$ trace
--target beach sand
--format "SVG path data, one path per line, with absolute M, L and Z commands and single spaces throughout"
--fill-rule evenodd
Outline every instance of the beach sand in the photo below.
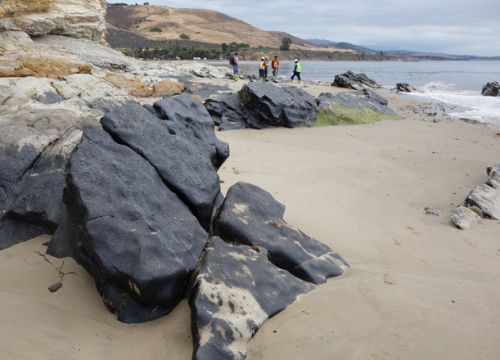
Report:
M 500 139 L 490 127 L 459 122 L 407 119 L 357 126 L 293 129 L 245 130 L 217 133 L 220 138 L 230 143 L 232 155 L 220 171 L 224 190 L 237 181 L 247 181 L 263 187 L 288 206 L 285 217 L 291 224 L 333 247 L 351 264 L 352 270 L 320 286 L 265 324 L 250 344 L 249 359 L 325 360 L 336 359 L 499 359 L 500 352 L 500 221 L 485 221 L 466 232 L 455 229 L 450 222 L 450 211 L 462 202 L 471 189 L 486 180 L 485 167 L 500 162 Z M 62 289 L 52 294 L 46 289 L 58 280 L 58 269 L 63 261 L 39 255 L 49 237 L 44 236 L 0 252 L 1 359 L 153 359 L 186 360 L 191 358 L 190 312 L 185 300 L 167 317 L 154 322 L 137 325 L 120 324 L 105 308 L 90 276 L 70 259 L 64 260 L 63 272 L 76 272 L 65 275 Z M 442 216 L 427 216 L 423 210 L 428 206 L 442 210 Z

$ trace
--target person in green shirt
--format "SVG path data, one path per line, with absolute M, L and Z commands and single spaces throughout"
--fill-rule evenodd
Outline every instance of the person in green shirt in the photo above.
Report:
M 300 83 L 301 79 L 302 66 L 299 59 L 295 59 L 295 65 L 291 79 L 292 82 L 296 76 L 297 78 Z

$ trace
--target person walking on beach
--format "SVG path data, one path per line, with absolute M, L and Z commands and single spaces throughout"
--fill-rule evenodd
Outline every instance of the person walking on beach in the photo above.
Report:
M 295 64 L 291 80 L 293 83 L 294 78 L 297 77 L 299 82 L 301 82 L 301 78 L 302 66 L 299 59 L 295 59 Z
M 238 80 L 239 78 L 239 61 L 238 54 L 237 52 L 233 55 L 231 56 L 230 61 L 230 65 L 232 65 L 233 69 L 234 77 L 233 75 L 234 80 Z
M 278 56 L 275 56 L 272 62 L 273 76 L 273 77 L 277 77 L 278 76 L 279 64 L 279 60 Z
M 261 80 L 265 81 L 266 79 L 266 71 L 268 66 L 266 61 L 265 57 L 262 57 L 261 60 L 259 67 L 259 80 Z

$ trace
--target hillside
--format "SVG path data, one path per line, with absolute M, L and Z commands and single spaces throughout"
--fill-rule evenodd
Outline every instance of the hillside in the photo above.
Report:
M 183 9 L 159 6 L 109 5 L 106 19 L 109 27 L 129 31 L 144 38 L 155 41 L 174 40 L 180 39 L 182 34 L 187 35 L 190 40 L 203 43 L 219 44 L 236 42 L 248 44 L 252 47 L 263 47 L 278 48 L 283 37 L 290 37 L 293 42 L 293 47 L 305 49 L 314 47 L 304 40 L 282 32 L 263 30 L 237 19 L 215 11 L 200 9 Z

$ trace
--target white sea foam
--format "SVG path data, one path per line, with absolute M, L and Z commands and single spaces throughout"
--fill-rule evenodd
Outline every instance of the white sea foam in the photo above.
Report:
M 435 100 L 459 107 L 461 109 L 449 114 L 454 117 L 472 119 L 478 121 L 492 124 L 500 129 L 500 97 L 491 97 L 483 96 L 477 92 L 466 90 L 459 90 L 456 85 L 436 82 L 433 82 L 419 88 L 420 93 L 413 93 L 413 95 L 429 98 Z

